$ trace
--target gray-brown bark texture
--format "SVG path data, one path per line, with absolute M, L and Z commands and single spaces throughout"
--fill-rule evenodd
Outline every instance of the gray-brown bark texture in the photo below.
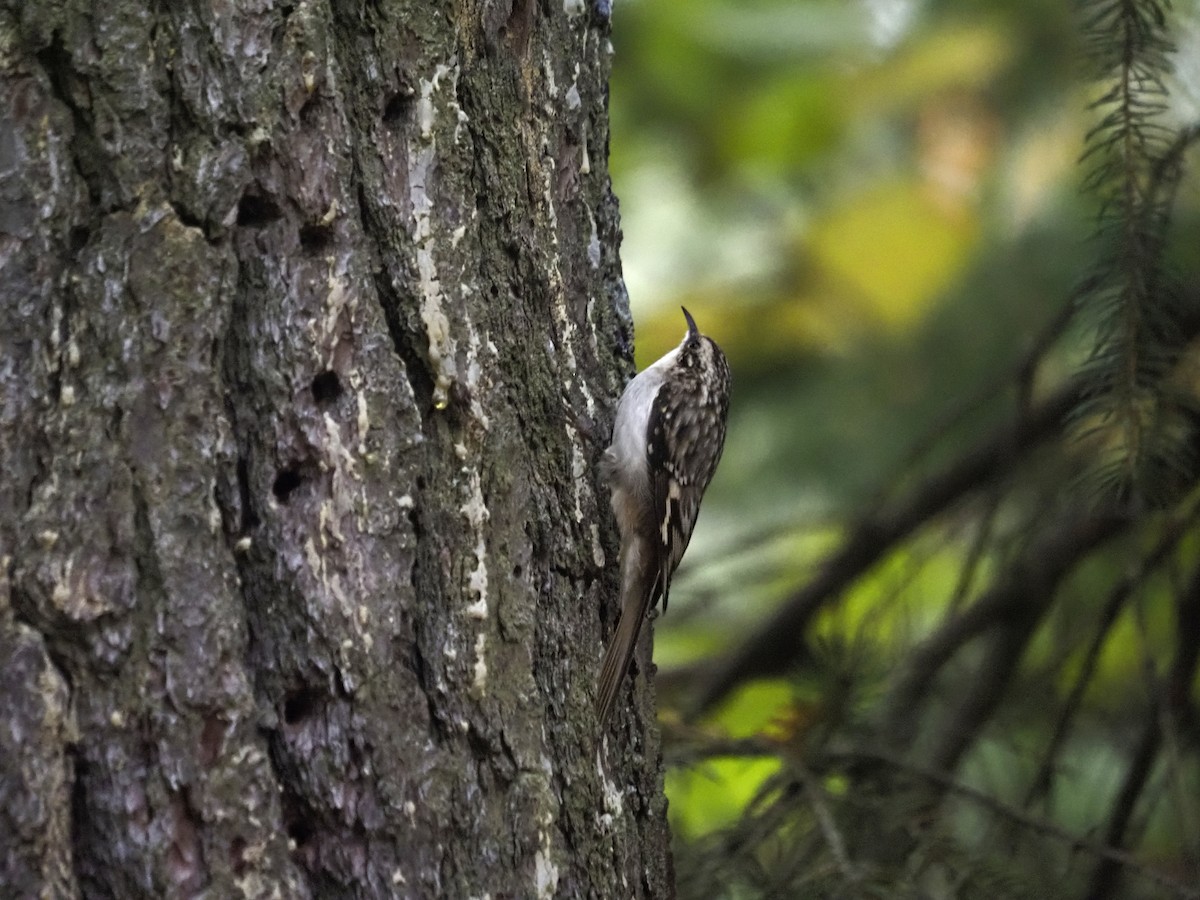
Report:
M 618 220 L 607 172 L 608 23 L 603 2 L 271 2 L 6 2 L 0 5 L 0 470 L 0 895 L 7 897 L 664 897 L 672 891 L 655 729 L 626 713 L 598 745 L 591 705 L 602 640 L 614 617 L 612 521 L 593 466 L 601 448 L 582 422 L 604 435 L 628 363 L 629 325 L 617 258 Z

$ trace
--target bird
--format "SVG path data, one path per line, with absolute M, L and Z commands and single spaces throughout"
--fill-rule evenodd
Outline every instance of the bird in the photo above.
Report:
M 635 376 L 626 387 L 617 405 L 611 442 L 602 457 L 601 468 L 611 490 L 611 505 L 620 536 L 620 619 L 603 657 L 598 684 L 596 706 L 599 725 L 603 728 L 612 712 L 619 688 L 629 668 L 643 620 L 660 598 L 665 613 L 671 580 L 692 536 L 702 499 L 723 453 L 732 376 L 724 353 L 713 339 L 701 333 L 688 309 L 682 308 L 688 329 L 681 343 Z

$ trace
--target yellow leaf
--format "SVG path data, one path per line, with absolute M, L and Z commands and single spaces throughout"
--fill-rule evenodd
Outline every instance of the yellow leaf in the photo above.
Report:
M 909 180 L 883 185 L 834 210 L 810 235 L 810 250 L 824 273 L 827 289 L 843 296 L 844 301 L 870 313 L 881 325 L 901 330 L 919 321 L 940 296 L 964 270 L 979 231 L 974 218 L 949 215 L 917 181 Z

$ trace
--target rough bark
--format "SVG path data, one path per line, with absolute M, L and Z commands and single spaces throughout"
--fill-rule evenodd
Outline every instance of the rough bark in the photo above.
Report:
M 628 363 L 631 329 L 617 261 L 618 220 L 607 171 L 608 8 L 581 4 L 400 2 L 20 3 L 0 4 L 0 470 L 0 894 L 5 896 L 662 897 L 671 891 L 659 748 L 650 716 L 625 715 L 599 744 L 591 707 L 602 638 L 613 617 L 613 528 L 593 464 L 600 449 L 584 422 L 603 434 Z

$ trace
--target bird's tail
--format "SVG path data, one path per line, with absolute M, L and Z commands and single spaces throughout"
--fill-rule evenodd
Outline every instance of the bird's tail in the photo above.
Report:
M 654 596 L 658 573 L 649 565 L 638 565 L 645 560 L 628 560 L 622 583 L 622 606 L 620 619 L 615 632 L 606 649 L 599 677 L 596 708 L 600 727 L 604 727 L 611 713 L 620 687 L 628 670 L 635 651 L 641 627 Z

